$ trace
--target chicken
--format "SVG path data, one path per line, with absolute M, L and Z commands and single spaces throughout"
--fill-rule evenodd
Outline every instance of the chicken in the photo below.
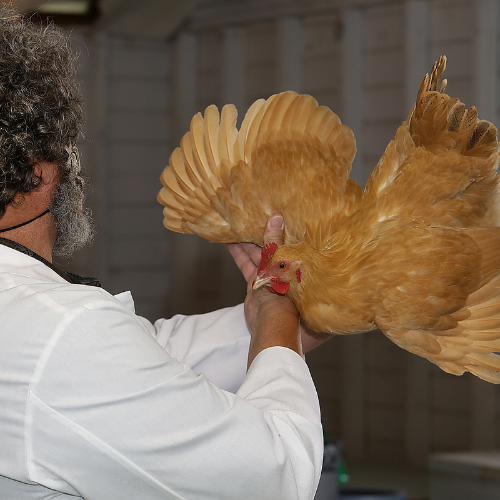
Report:
M 478 120 L 476 108 L 467 109 L 459 100 L 445 95 L 446 80 L 440 82 L 447 60 L 443 56 L 422 82 L 410 116 L 400 127 L 362 190 L 348 175 L 356 149 L 353 134 L 330 109 L 319 105 L 311 96 L 286 92 L 256 101 L 249 109 L 238 132 L 236 125 L 237 112 L 233 105 L 225 105 L 220 115 L 215 105 L 196 115 L 162 175 L 163 188 L 157 196 L 164 207 L 164 226 L 176 232 L 193 233 L 214 242 L 252 242 L 262 246 L 263 227 L 269 215 L 280 212 L 285 218 L 285 245 L 264 247 L 254 287 L 265 286 L 292 298 L 304 322 L 313 330 L 338 334 L 356 334 L 378 328 L 398 346 L 427 359 L 445 371 L 459 376 L 468 371 L 489 382 L 500 383 L 500 326 L 500 198 L 497 171 L 499 152 L 496 129 L 491 123 Z

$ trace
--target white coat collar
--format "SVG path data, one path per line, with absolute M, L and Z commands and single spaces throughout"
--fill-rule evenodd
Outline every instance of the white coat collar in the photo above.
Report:
M 101 283 L 97 279 L 90 277 L 83 277 L 73 273 L 64 271 L 58 268 L 44 258 L 34 252 L 30 249 L 14 241 L 1 237 L 0 238 L 0 245 L 13 249 L 38 261 L 56 273 L 66 281 L 72 284 L 89 285 L 91 286 L 102 287 Z
M 51 281 L 61 283 L 67 283 L 67 281 L 54 270 L 36 259 L 19 251 L 1 244 L 0 245 L 0 273 L 7 273 L 27 276 L 45 281 Z
M 15 274 L 29 277 L 43 281 L 47 281 L 65 284 L 70 283 L 54 270 L 35 258 L 7 246 L 0 244 L 0 276 L 2 273 L 11 274 Z M 133 312 L 135 312 L 135 307 L 133 298 L 129 290 L 113 296 Z

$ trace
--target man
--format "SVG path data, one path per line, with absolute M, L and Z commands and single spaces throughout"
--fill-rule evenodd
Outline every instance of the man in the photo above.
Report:
M 81 498 L 86 500 L 227 499 L 312 499 L 319 477 L 322 455 L 322 436 L 317 395 L 301 353 L 324 339 L 300 331 L 297 311 L 288 299 L 263 290 L 248 293 L 243 314 L 243 305 L 189 318 L 180 316 L 152 323 L 135 315 L 130 294 L 111 295 L 91 281 L 60 271 L 52 265 L 52 255 L 70 255 L 72 251 L 90 240 L 92 233 L 89 215 L 83 207 L 82 183 L 75 144 L 82 124 L 82 105 L 74 74 L 73 59 L 62 33 L 54 27 L 41 28 L 3 8 L 0 15 L 0 498 L 15 500 Z M 248 244 L 231 245 L 230 250 L 249 284 L 254 279 L 259 249 Z M 268 221 L 264 240 L 282 243 L 283 219 L 276 215 Z

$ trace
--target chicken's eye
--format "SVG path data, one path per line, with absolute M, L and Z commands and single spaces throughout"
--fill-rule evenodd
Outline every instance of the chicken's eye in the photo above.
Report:
M 285 262 L 280 262 L 279 264 L 279 268 L 282 269 L 284 269 L 286 266 Z

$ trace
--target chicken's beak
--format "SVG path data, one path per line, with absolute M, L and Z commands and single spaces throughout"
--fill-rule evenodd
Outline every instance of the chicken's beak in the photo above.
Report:
M 252 290 L 255 290 L 270 282 L 272 280 L 272 276 L 265 277 L 261 277 L 257 276 L 253 282 L 252 285 Z

